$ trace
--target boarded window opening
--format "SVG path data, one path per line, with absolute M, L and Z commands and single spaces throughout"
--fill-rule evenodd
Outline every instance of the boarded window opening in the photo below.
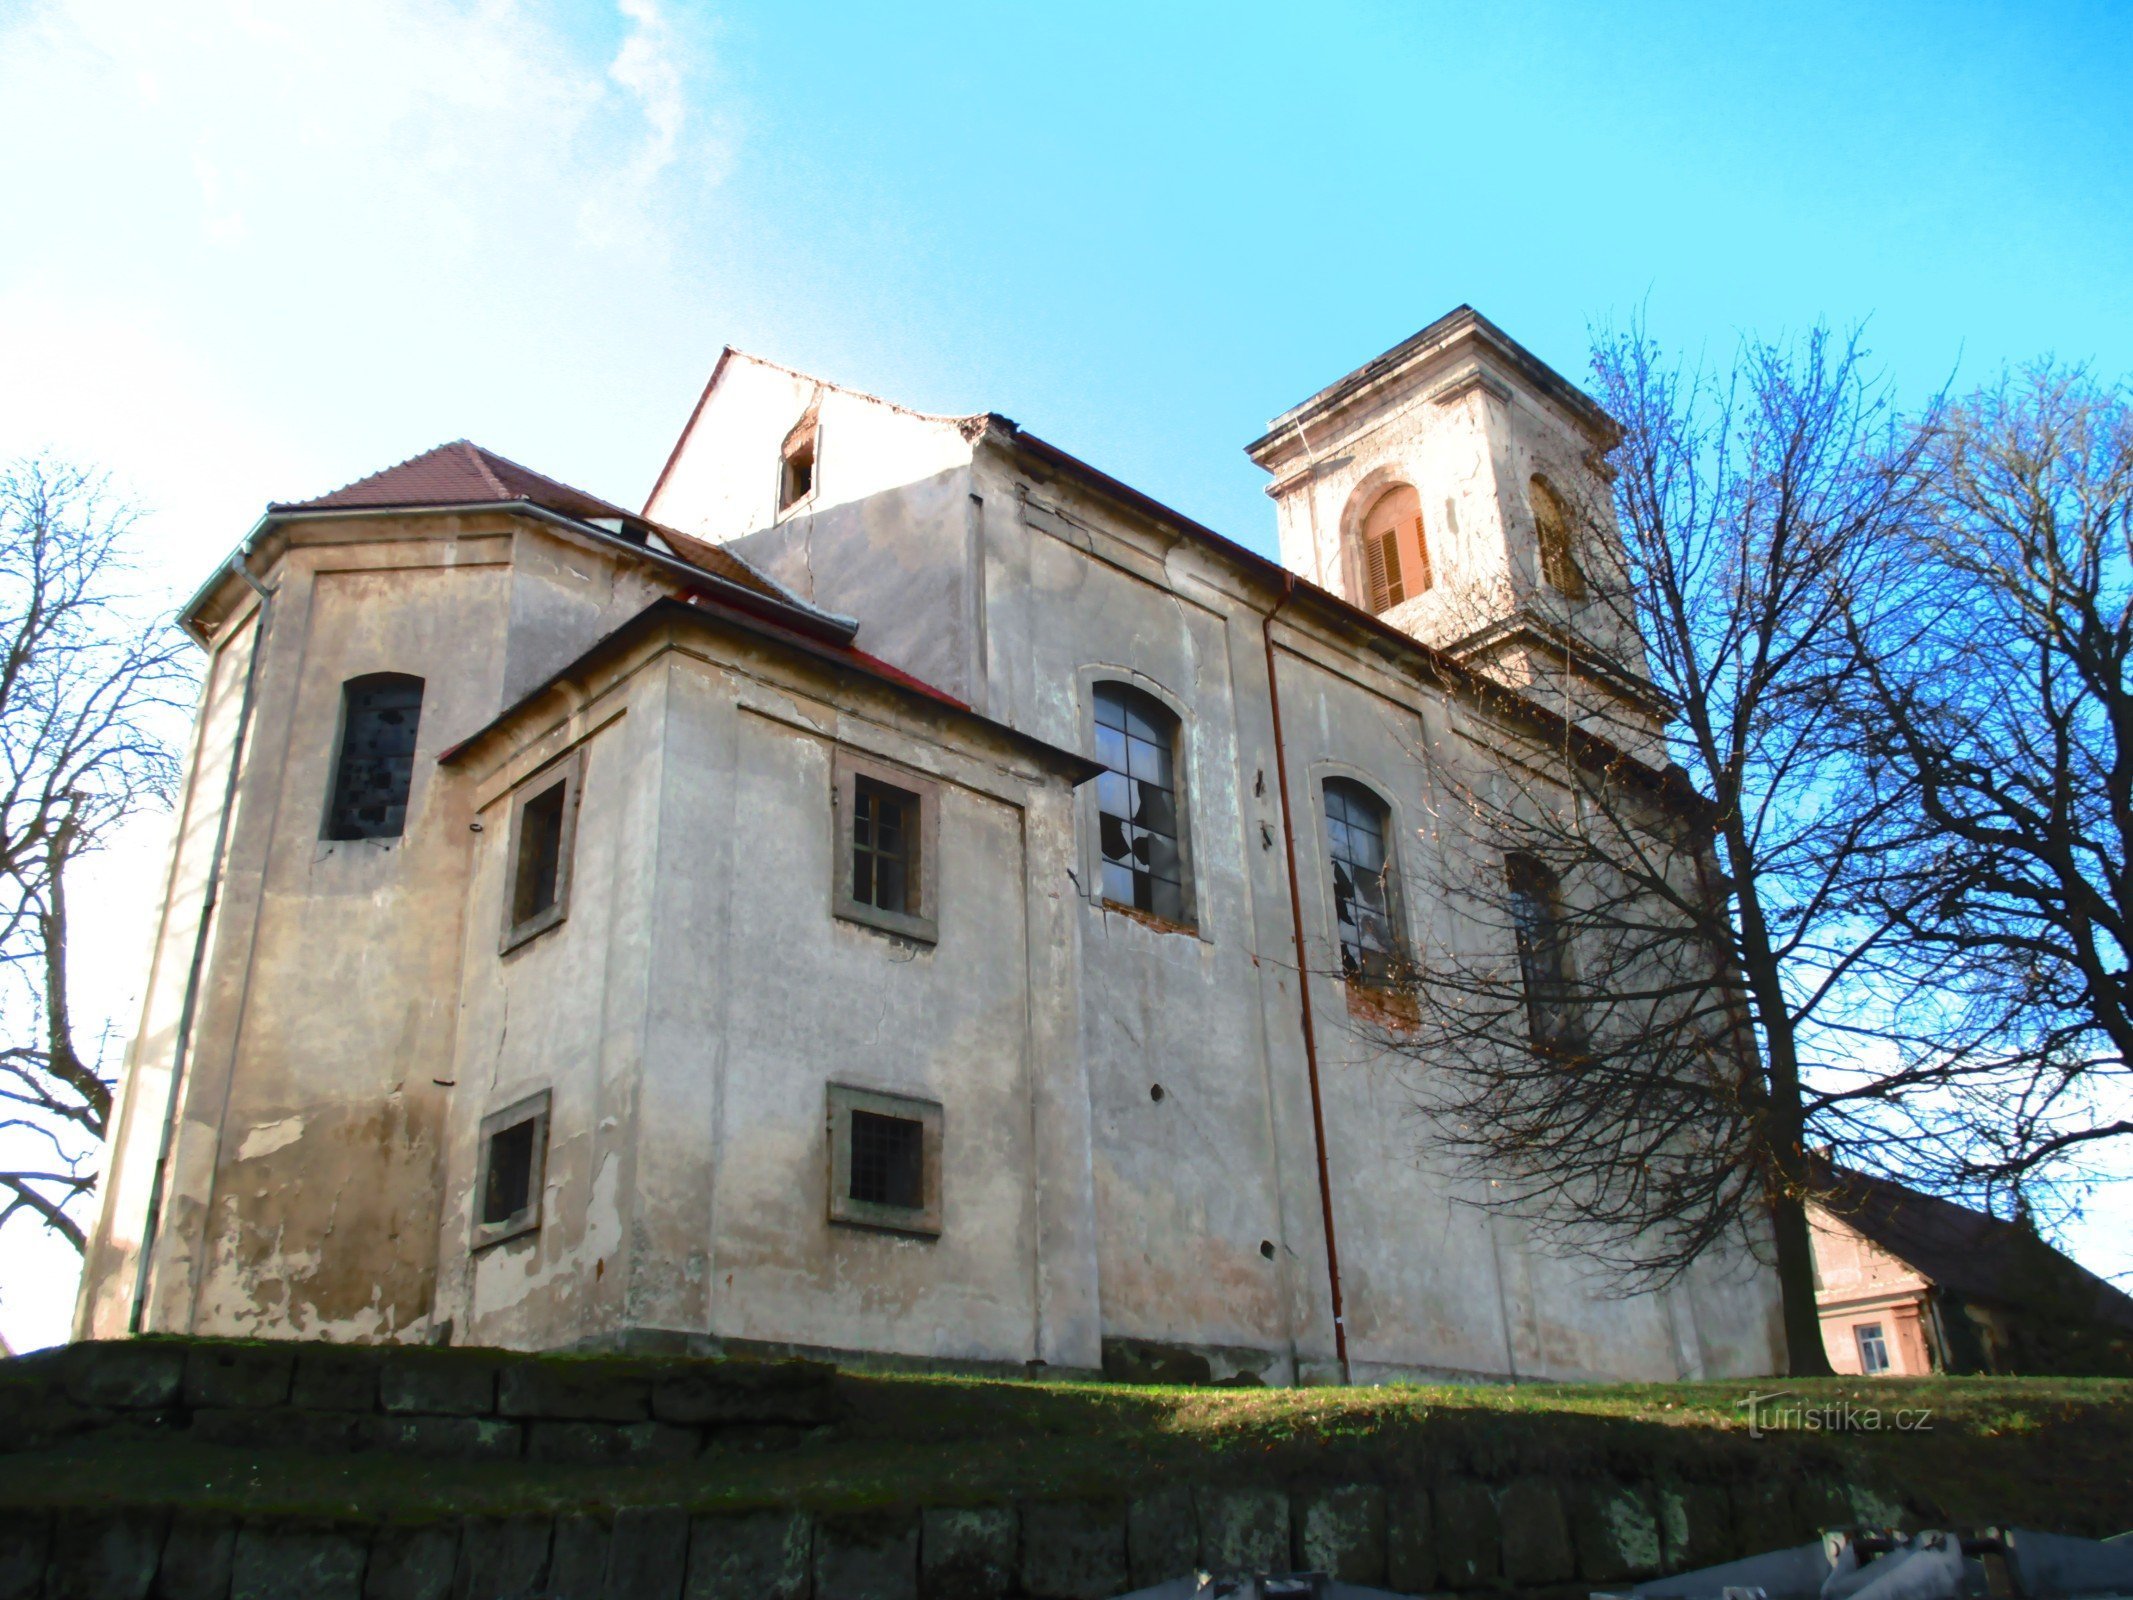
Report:
M 1364 518 L 1360 534 L 1366 606 L 1374 614 L 1382 613 L 1431 588 L 1433 581 L 1419 497 L 1413 486 L 1401 484 L 1387 490 L 1374 501 Z
M 863 905 L 890 912 L 915 915 L 920 911 L 917 868 L 919 797 L 861 774 L 854 779 L 853 806 L 853 898 Z
M 386 839 L 402 836 L 411 789 L 424 679 L 400 674 L 376 674 L 349 680 L 343 687 L 342 733 L 326 833 L 329 840 Z
M 1324 794 L 1343 977 L 1370 987 L 1390 987 L 1400 980 L 1403 965 L 1395 920 L 1389 809 L 1366 787 L 1349 779 L 1327 779 Z
M 914 1209 L 921 1207 L 924 1193 L 923 1126 L 919 1120 L 856 1109 L 851 1114 L 850 1198 L 864 1203 Z
M 525 803 L 521 823 L 514 902 L 514 923 L 527 924 L 557 906 L 568 786 L 560 780 Z
M 1575 561 L 1568 517 L 1560 498 L 1544 478 L 1535 475 L 1529 482 L 1529 498 L 1534 517 L 1544 582 L 1567 599 L 1580 600 L 1585 597 L 1586 587 L 1582 572 Z
M 1123 684 L 1107 682 L 1094 686 L 1097 759 L 1107 770 L 1097 778 L 1101 863 L 1101 894 L 1106 900 L 1180 923 L 1187 921 L 1186 881 L 1176 767 L 1177 718 L 1151 697 Z
M 817 460 L 818 425 L 811 413 L 787 438 L 781 449 L 778 509 L 781 513 L 804 500 L 814 492 Z

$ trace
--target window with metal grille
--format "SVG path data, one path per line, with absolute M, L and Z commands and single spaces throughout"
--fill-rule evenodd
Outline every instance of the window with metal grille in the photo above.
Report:
M 1427 590 L 1433 583 L 1418 492 L 1411 486 L 1402 484 L 1388 489 L 1373 502 L 1363 520 L 1360 532 L 1362 566 L 1367 608 L 1375 614 L 1383 612 Z
M 376 674 L 351 679 L 343 685 L 342 732 L 325 835 L 330 841 L 401 837 L 411 789 L 424 679 L 400 674 Z
M 561 779 L 526 801 L 522 809 L 514 893 L 514 923 L 527 924 L 557 907 L 568 796 L 568 784 Z
M 1860 1357 L 1862 1374 L 1873 1375 L 1888 1371 L 1891 1363 L 1882 1327 L 1878 1324 L 1865 1324 L 1855 1326 L 1855 1335 Z
M 1104 899 L 1181 923 L 1187 920 L 1186 879 L 1176 767 L 1178 720 L 1154 698 L 1123 684 L 1108 681 L 1094 686 L 1097 759 L 1107 770 L 1097 778 L 1101 863 L 1101 892 Z
M 1347 779 L 1331 778 L 1323 785 L 1342 969 L 1346 979 L 1380 988 L 1398 980 L 1402 963 L 1395 919 L 1389 808 L 1364 785 Z
M 919 797 L 862 774 L 853 780 L 852 895 L 860 904 L 891 912 L 915 914 L 920 911 L 916 854 L 919 846 Z
M 1549 586 L 1568 599 L 1577 600 L 1585 597 L 1585 580 L 1575 560 L 1568 516 L 1560 497 L 1544 477 L 1535 476 L 1529 480 L 1529 498 L 1535 522 L 1543 579 Z
M 1560 883 L 1557 875 L 1536 857 L 1515 852 L 1506 858 L 1511 917 L 1515 933 L 1530 1038 L 1536 1050 L 1554 1053 L 1574 1053 L 1582 1049 L 1583 1041 L 1573 995 L 1560 904 Z
M 924 1191 L 924 1130 L 920 1120 L 855 1109 L 850 1113 L 850 1167 L 849 1196 L 853 1201 L 911 1209 L 922 1206 Z

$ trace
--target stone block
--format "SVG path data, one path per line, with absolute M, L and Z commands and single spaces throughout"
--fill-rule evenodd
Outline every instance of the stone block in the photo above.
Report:
M 1122 1503 L 1110 1501 L 1033 1502 L 1022 1507 L 1018 1571 L 1022 1593 L 1043 1600 L 1104 1600 L 1127 1589 L 1126 1508 Z
M 1289 1569 L 1291 1549 L 1290 1513 L 1287 1495 L 1281 1491 L 1200 1487 L 1194 1490 L 1195 1512 L 1200 1531 L 1201 1564 L 1212 1573 L 1282 1571 Z
M 491 1415 L 495 1408 L 496 1372 L 493 1362 L 473 1352 L 405 1347 L 395 1349 L 379 1371 L 379 1398 L 384 1409 L 389 1413 L 470 1416 Z
M 1664 1565 L 1669 1572 L 1682 1572 L 1728 1560 L 1734 1555 L 1730 1504 L 1724 1488 L 1715 1485 L 1678 1482 L 1662 1485 L 1658 1494 Z
M 699 1517 L 692 1520 L 685 1594 L 688 1600 L 806 1600 L 812 1575 L 812 1526 L 806 1514 L 795 1512 L 766 1512 L 749 1515 Z
M 582 1514 L 559 1517 L 555 1524 L 545 1593 L 561 1600 L 588 1600 L 601 1595 L 606 1576 L 612 1535 L 608 1524 L 594 1515 Z
M 52 1600 L 146 1600 L 158 1562 L 165 1527 L 162 1513 L 126 1510 L 122 1511 L 70 1511 L 54 1519 L 43 1593 Z
M 366 1425 L 373 1419 L 342 1412 L 310 1412 L 290 1409 L 206 1408 L 191 1413 L 191 1436 L 199 1442 L 245 1449 L 273 1448 L 327 1455 L 362 1448 L 371 1441 Z
M 687 1513 L 678 1508 L 630 1506 L 617 1510 L 609 1542 L 604 1583 L 598 1593 L 606 1600 L 680 1600 L 687 1570 L 690 1526 Z M 555 1585 L 559 1593 L 574 1593 Z
M 1453 1590 L 1495 1585 L 1499 1575 L 1500 1532 L 1494 1499 L 1487 1486 L 1472 1479 L 1450 1479 L 1436 1486 L 1431 1494 L 1439 1583 Z
M 305 1345 L 297 1352 L 289 1401 L 294 1407 L 322 1411 L 371 1412 L 378 1406 L 380 1367 L 385 1352 L 359 1347 Z
M 1199 1556 L 1199 1532 L 1189 1487 L 1179 1486 L 1138 1497 L 1129 1503 L 1127 1511 L 1128 1562 L 1132 1588 L 1143 1588 L 1196 1572 Z
M 502 1416 L 567 1421 L 641 1422 L 650 1419 L 650 1380 L 644 1371 L 609 1361 L 548 1360 L 513 1363 L 502 1368 L 498 1377 L 497 1412 Z
M 152 1592 L 155 1600 L 225 1600 L 231 1590 L 235 1524 L 225 1518 L 181 1512 L 175 1515 L 166 1535 Z
M 452 1525 L 380 1528 L 373 1539 L 364 1585 L 365 1600 L 449 1600 L 459 1546 L 458 1528 Z
M 548 1569 L 553 1527 L 546 1517 L 523 1516 L 497 1519 L 470 1519 L 462 1526 L 450 1600 L 524 1600 L 540 1591 Z
M 237 1533 L 232 1558 L 230 1600 L 357 1600 L 361 1600 L 367 1546 L 355 1536 L 330 1531 L 246 1527 Z
M 930 1508 L 921 1513 L 920 1544 L 921 1591 L 928 1600 L 995 1600 L 1012 1589 L 1018 1534 L 1015 1512 L 1006 1506 L 962 1509 Z
M 814 1600 L 918 1600 L 919 1519 L 907 1511 L 829 1515 L 818 1520 L 814 1542 Z
M 0 1600 L 34 1600 L 42 1589 L 51 1540 L 50 1518 L 45 1512 L 0 1508 Z
M 1435 1529 L 1430 1495 L 1424 1487 L 1408 1484 L 1389 1489 L 1387 1496 L 1387 1584 L 1400 1593 L 1420 1593 L 1434 1588 L 1438 1580 Z
M 1664 1554 L 1656 1512 L 1649 1496 L 1640 1489 L 1612 1482 L 1594 1481 L 1574 1485 L 1568 1494 L 1570 1520 L 1580 1576 L 1593 1582 L 1607 1582 L 1654 1576 L 1661 1570 Z
M 832 1368 L 815 1363 L 794 1362 L 769 1364 L 708 1362 L 700 1366 L 659 1375 L 651 1386 L 651 1414 L 656 1421 L 689 1426 L 721 1426 L 735 1424 L 765 1424 L 809 1428 L 834 1421 L 839 1409 Z
M 1780 1478 L 1734 1484 L 1729 1493 L 1738 1555 L 1753 1555 L 1798 1545 L 1805 1537 L 1798 1528 L 1788 1483 Z
M 1385 1582 L 1387 1559 L 1387 1502 L 1384 1490 L 1376 1485 L 1348 1485 L 1306 1492 L 1299 1499 L 1297 1517 L 1297 1564 L 1305 1571 L 1323 1572 L 1341 1582 L 1376 1587 Z
M 527 1423 L 527 1458 L 538 1462 L 568 1464 L 688 1461 L 694 1458 L 700 1449 L 696 1430 L 652 1422 L 629 1424 L 535 1421 Z
M 415 1415 L 356 1418 L 364 1447 L 430 1459 L 465 1460 L 517 1460 L 523 1452 L 522 1424 L 488 1417 Z
M 187 1354 L 182 1394 L 187 1407 L 263 1408 L 284 1406 L 289 1401 L 295 1353 L 289 1345 L 207 1344 L 193 1347 Z
M 185 1346 L 153 1340 L 88 1341 L 71 1346 L 66 1353 L 66 1394 L 79 1405 L 120 1409 L 157 1409 L 176 1405 L 182 1392 L 186 1358 Z
M 1502 1489 L 1497 1505 L 1503 1575 L 1515 1587 L 1528 1587 L 1566 1582 L 1576 1574 L 1576 1562 L 1569 1525 L 1556 1485 L 1547 1478 L 1528 1476 L 1513 1480 Z

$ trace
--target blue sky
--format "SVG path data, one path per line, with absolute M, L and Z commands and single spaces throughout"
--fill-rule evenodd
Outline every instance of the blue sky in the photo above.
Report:
M 111 467 L 150 511 L 148 584 L 188 591 L 269 500 L 312 494 L 460 434 L 620 501 L 639 503 L 723 342 L 933 410 L 995 409 L 1242 541 L 1272 551 L 1272 512 L 1241 449 L 1267 418 L 1465 300 L 1575 378 L 1594 322 L 1644 308 L 1662 339 L 1723 359 L 1739 335 L 1866 320 L 1873 351 L 1909 397 L 2045 352 L 2133 372 L 2133 9 L 2118 5 L 1654 6 L 1403 4 L 876 7 L 747 3 L 339 0 L 275 8 L 238 0 L 0 0 L 0 190 L 10 202 L 0 265 L 0 457 L 45 445 Z M 123 1013 L 143 940 L 126 866 L 106 903 L 120 960 L 88 979 Z

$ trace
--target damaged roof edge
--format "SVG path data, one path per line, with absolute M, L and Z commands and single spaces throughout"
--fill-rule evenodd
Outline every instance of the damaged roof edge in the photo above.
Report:
M 1464 693 L 1495 712 L 1538 728 L 1551 742 L 1561 742 L 1577 750 L 1581 765 L 1624 772 L 1641 786 L 1708 825 L 1713 804 L 1678 766 L 1653 767 L 1609 740 L 1564 718 L 1526 695 L 1486 677 L 1440 649 L 1413 637 L 1254 551 L 1201 524 L 997 415 L 990 415 L 991 433 L 1007 449 L 1019 451 L 1077 480 L 1096 493 L 1204 543 L 1266 585 L 1309 602 L 1341 624 L 1363 630 L 1392 645 L 1454 692 Z
M 819 633 L 847 646 L 859 630 L 857 619 L 814 607 L 778 583 L 778 595 L 759 593 L 684 559 L 528 500 L 513 499 L 492 502 L 343 508 L 308 510 L 271 505 L 230 555 L 176 614 L 180 628 L 204 648 L 211 642 L 195 618 L 212 595 L 233 578 L 232 565 L 255 551 L 262 537 L 279 524 L 318 520 L 336 521 L 395 516 L 444 515 L 497 512 L 521 515 L 553 525 L 603 547 L 631 555 L 687 583 L 717 595 L 743 611 L 759 608 L 804 633 Z
M 562 683 L 587 676 L 606 661 L 620 655 L 661 622 L 685 622 L 694 627 L 725 627 L 794 651 L 817 662 L 875 683 L 929 709 L 970 724 L 1068 774 L 1076 787 L 1105 770 L 1100 763 L 998 721 L 890 666 L 844 644 L 825 643 L 716 599 L 688 600 L 664 596 L 638 611 L 479 728 L 438 755 L 438 765 L 453 764 L 524 714 Z

